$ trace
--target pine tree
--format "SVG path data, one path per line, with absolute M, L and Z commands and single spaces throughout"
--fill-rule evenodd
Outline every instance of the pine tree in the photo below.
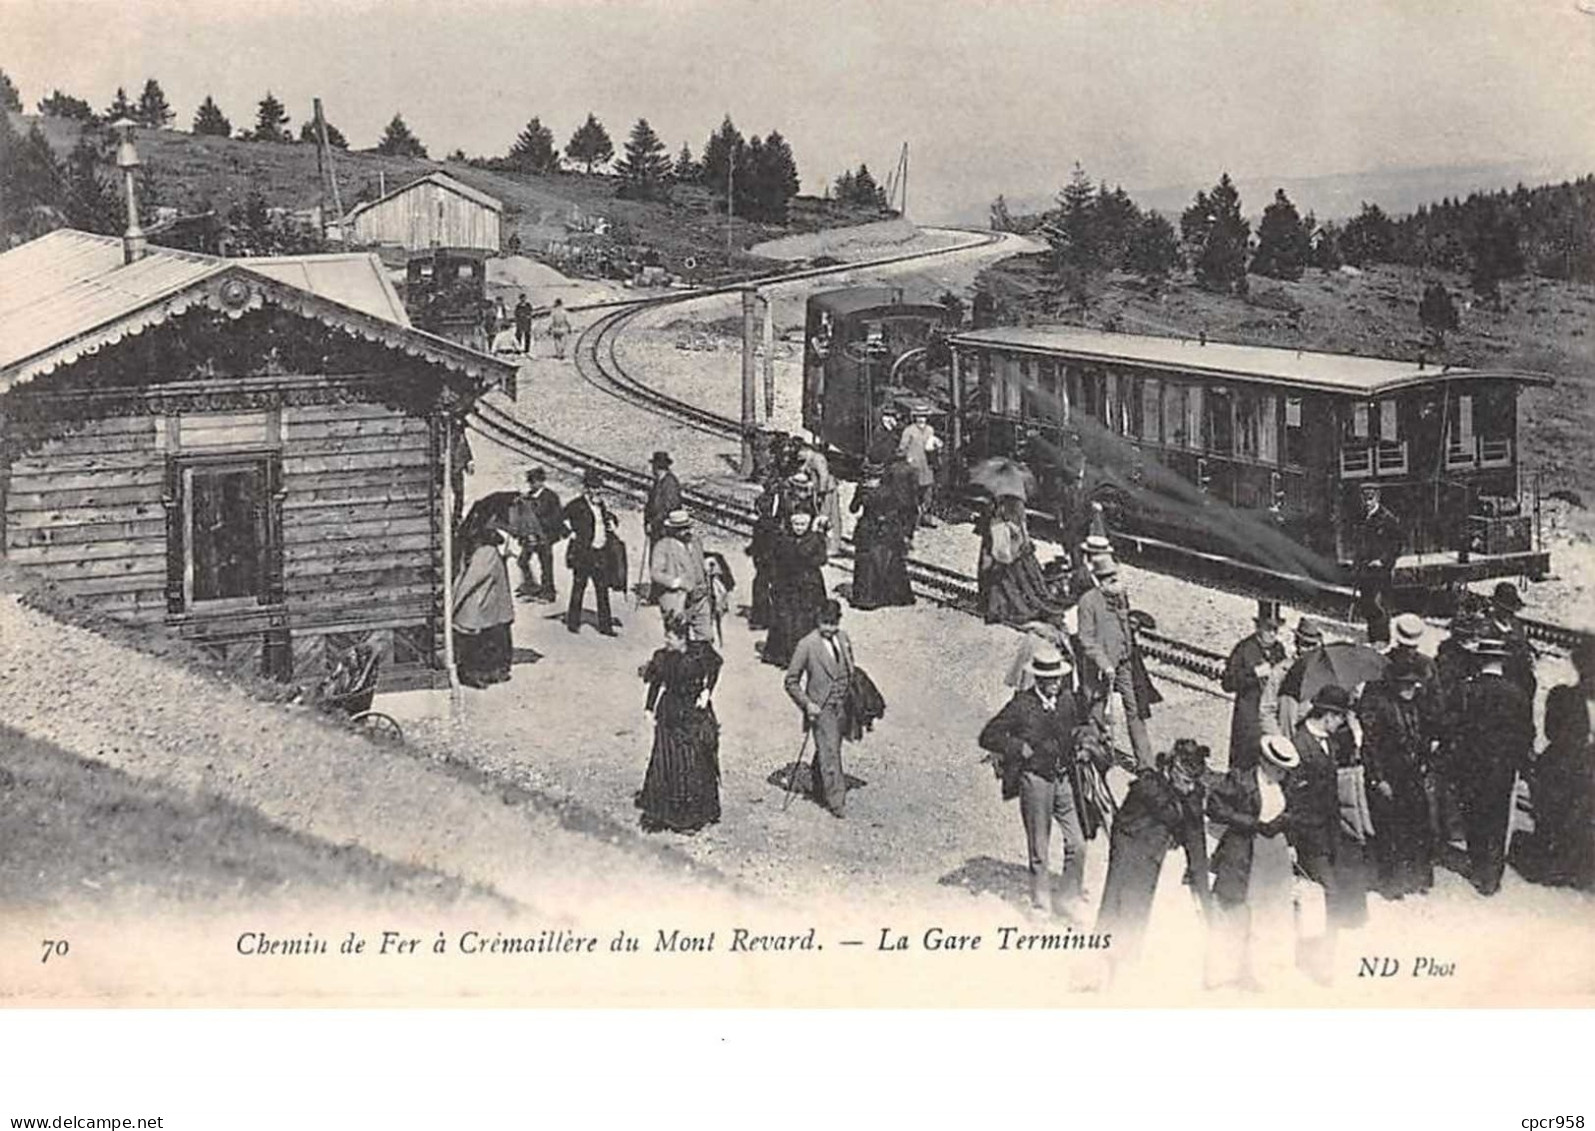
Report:
M 533 117 L 518 136 L 506 157 L 513 167 L 523 172 L 537 174 L 549 174 L 559 171 L 559 155 L 555 147 L 553 131 L 542 124 L 538 117 Z
M 23 137 L 16 134 L 6 114 L 0 112 L 0 246 L 6 246 L 8 236 L 18 235 L 29 239 L 66 223 L 62 208 L 63 180 L 48 143 L 36 122 Z
M 1418 306 L 1420 322 L 1433 336 L 1437 344 L 1443 345 L 1445 333 L 1459 328 L 1459 315 L 1455 304 L 1445 286 L 1437 281 L 1426 286 Z
M 861 163 L 858 169 L 854 172 L 852 180 L 852 198 L 850 203 L 867 207 L 884 207 L 884 192 L 877 183 L 865 164 Z
M 1053 251 L 1054 269 L 1061 273 L 1077 273 L 1087 276 L 1100 265 L 1096 223 L 1097 196 L 1090 179 L 1081 165 L 1076 161 L 1069 181 L 1055 198 L 1057 207 L 1048 218 L 1045 230 Z
M 1312 237 L 1312 264 L 1323 271 L 1334 271 L 1344 264 L 1340 249 L 1341 228 L 1332 222 L 1328 222 L 1319 227 Z
M 137 107 L 128 99 L 125 89 L 119 86 L 111 103 L 101 116 L 107 123 L 113 123 L 124 119 L 137 120 Z
M 222 137 L 230 137 L 232 130 L 230 121 L 215 102 L 211 95 L 208 94 L 196 112 L 191 126 L 192 132 L 196 135 Z
M 117 234 L 122 230 L 124 205 L 112 182 L 101 176 L 99 148 L 83 134 L 65 160 L 62 170 L 64 194 L 63 207 L 68 225 L 75 228 L 107 234 Z
M 40 101 L 37 105 L 38 111 L 44 115 L 63 119 L 79 121 L 92 124 L 99 119 L 88 102 L 55 89 L 50 96 Z
M 269 91 L 259 103 L 257 110 L 257 122 L 255 128 L 248 136 L 249 140 L 262 142 L 285 143 L 292 141 L 292 137 L 287 128 L 290 119 L 281 102 Z
M 581 164 L 587 174 L 591 175 L 596 167 L 601 167 L 614 158 L 614 147 L 605 127 L 598 121 L 593 113 L 589 112 L 583 124 L 574 131 L 566 146 L 565 154 L 574 163 Z
M 1001 232 L 1012 231 L 1013 221 L 1009 207 L 1003 194 L 999 194 L 989 207 L 990 227 L 992 231 Z
M 426 148 L 410 130 L 400 114 L 397 112 L 386 128 L 384 134 L 377 147 L 377 152 L 384 155 L 423 158 L 428 156 Z
M 689 144 L 683 143 L 675 161 L 673 172 L 673 178 L 677 183 L 688 184 L 697 183 L 701 178 L 702 172 L 701 167 L 694 158 Z
M 785 224 L 788 219 L 791 200 L 798 195 L 801 185 L 796 163 L 789 144 L 779 132 L 772 130 L 763 142 L 762 167 L 758 169 L 757 177 L 760 218 L 772 223 Z
M 1518 224 L 1502 205 L 1493 203 L 1482 210 L 1470 248 L 1472 263 L 1469 283 L 1477 294 L 1500 307 L 1499 282 L 1523 275 L 1525 267 Z
M 710 134 L 705 144 L 701 164 L 703 185 L 722 198 L 726 196 L 729 173 L 735 168 L 745 146 L 743 138 L 727 113 L 719 129 Z
M 1378 205 L 1364 202 L 1358 215 L 1346 223 L 1339 238 L 1339 247 L 1346 263 L 1360 267 L 1368 262 L 1389 262 L 1395 241 L 1394 225 Z
M 654 199 L 660 197 L 668 183 L 672 167 L 667 151 L 645 118 L 639 118 L 632 128 L 616 171 L 621 180 L 620 195 L 632 199 Z
M 335 125 L 329 122 L 324 122 L 329 147 L 347 151 L 349 147 L 347 139 Z M 299 142 L 313 144 L 318 141 L 317 131 L 313 120 L 308 120 L 302 123 L 299 133 Z
M 1250 224 L 1242 217 L 1239 195 L 1226 171 L 1205 199 L 1208 209 L 1206 220 L 1198 226 L 1206 230 L 1195 259 L 1194 267 L 1198 283 L 1206 289 L 1224 292 L 1246 293 L 1246 277 L 1247 255 L 1250 238 Z
M 1179 244 L 1172 224 L 1158 212 L 1152 211 L 1143 216 L 1134 233 L 1127 251 L 1126 266 L 1147 281 L 1153 283 L 1163 280 L 1181 265 Z
M 151 78 L 146 81 L 135 110 L 134 120 L 149 128 L 158 129 L 165 129 L 175 117 L 157 80 Z
M 1281 187 L 1276 192 L 1273 202 L 1264 210 L 1258 229 L 1258 242 L 1250 264 L 1251 273 L 1272 278 L 1290 281 L 1299 280 L 1312 255 L 1310 228 L 1303 221 Z
M 0 69 L 0 110 L 7 110 L 20 113 L 22 109 L 22 103 L 19 91 L 10 77 L 4 71 Z
M 1124 269 L 1127 265 L 1131 243 L 1135 239 L 1142 220 L 1140 209 L 1122 187 L 1117 186 L 1111 191 L 1102 183 L 1098 189 L 1094 207 L 1094 238 L 1099 266 L 1108 269 Z

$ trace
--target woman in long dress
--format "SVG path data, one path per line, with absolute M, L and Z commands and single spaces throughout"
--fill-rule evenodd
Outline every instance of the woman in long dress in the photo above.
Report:
M 1050 602 L 1050 592 L 1026 525 L 1023 499 L 1005 494 L 996 501 L 982 545 L 979 571 L 983 580 L 981 586 L 985 601 L 984 615 L 987 622 L 1020 625 L 1044 616 Z
M 510 679 L 513 650 L 511 630 L 515 614 L 506 560 L 509 549 L 504 531 L 495 524 L 486 524 L 471 532 L 472 546 L 463 559 L 465 564 L 455 581 L 453 608 L 453 630 L 456 667 L 460 682 L 472 688 L 481 688 Z
M 1208 748 L 1188 739 L 1179 739 L 1172 752 L 1159 755 L 1157 768 L 1143 770 L 1132 784 L 1111 825 L 1108 869 L 1098 914 L 1097 933 L 1112 932 L 1111 956 L 1116 966 L 1136 961 L 1167 853 L 1176 843 L 1184 849 L 1188 879 L 1204 912 L 1210 904 L 1205 827 L 1203 817 L 1205 794 L 1202 783 L 1207 771 Z
M 636 799 L 642 828 L 649 832 L 665 830 L 691 834 L 720 819 L 718 743 L 720 729 L 710 700 L 723 660 L 707 641 L 690 641 L 687 622 L 674 616 L 666 620 L 665 643 L 638 672 L 648 684 L 646 707 L 655 717 L 654 739 L 643 786 Z
M 881 471 L 877 465 L 866 465 L 863 479 L 850 504 L 851 513 L 862 513 L 854 529 L 854 577 L 850 600 L 852 608 L 863 610 L 914 603 L 914 596 L 908 581 L 903 549 L 903 539 L 894 501 L 881 487 Z
M 776 543 L 772 565 L 771 622 L 762 655 L 763 661 L 785 667 L 797 642 L 817 626 L 820 607 L 827 598 L 822 568 L 827 559 L 824 533 L 814 530 L 812 516 L 799 510 L 790 516 L 788 530 Z
M 1207 797 L 1207 816 L 1224 828 L 1211 862 L 1214 879 L 1206 981 L 1209 987 L 1234 985 L 1247 989 L 1258 989 L 1258 971 L 1275 976 L 1291 968 L 1295 960 L 1292 853 L 1284 835 L 1288 805 L 1285 779 L 1301 762 L 1293 743 L 1283 736 L 1272 735 L 1261 738 L 1261 756 L 1254 768 L 1229 770 L 1213 787 Z

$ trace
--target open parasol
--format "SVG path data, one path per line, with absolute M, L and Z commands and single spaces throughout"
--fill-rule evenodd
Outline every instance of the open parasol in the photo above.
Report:
M 1353 694 L 1361 684 L 1383 679 L 1387 661 L 1381 653 L 1365 645 L 1351 642 L 1331 642 L 1308 653 L 1305 659 L 1300 697 L 1301 702 L 1310 702 L 1314 694 L 1323 687 L 1330 685 L 1338 686 Z
M 995 497 L 1012 496 L 1027 500 L 1035 485 L 1035 477 L 1028 467 L 1009 457 L 991 457 L 981 461 L 970 468 L 969 477 L 971 482 L 987 491 Z

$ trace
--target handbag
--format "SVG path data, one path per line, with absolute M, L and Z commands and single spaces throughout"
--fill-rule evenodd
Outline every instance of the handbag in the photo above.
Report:
M 627 548 L 623 540 L 611 532 L 609 539 L 601 551 L 603 558 L 603 578 L 609 589 L 622 592 L 626 591 L 628 584 Z

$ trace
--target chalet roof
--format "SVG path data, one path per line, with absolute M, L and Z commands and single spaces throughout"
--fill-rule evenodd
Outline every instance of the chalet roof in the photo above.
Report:
M 0 255 L 0 393 L 201 304 L 236 314 L 261 305 L 267 298 L 350 333 L 418 355 L 475 378 L 499 379 L 514 372 L 514 366 L 411 326 L 393 288 L 376 257 L 363 253 L 232 260 L 151 246 L 140 260 L 124 265 L 121 239 L 63 228 Z M 228 278 L 244 284 L 223 294 Z
M 441 171 L 435 171 L 395 189 L 375 200 L 362 203 L 351 209 L 344 218 L 345 224 L 351 221 L 360 213 L 392 200 L 424 184 L 429 183 L 455 193 L 496 212 L 502 212 L 503 206 L 499 200 Z
M 1219 342 L 1125 334 L 1065 326 L 991 328 L 954 335 L 953 346 L 1002 348 L 1093 361 L 1125 363 L 1144 367 L 1293 386 L 1311 390 L 1375 396 L 1414 385 L 1474 378 L 1508 379 L 1533 384 L 1552 384 L 1545 375 L 1491 369 L 1451 368 L 1399 360 Z

